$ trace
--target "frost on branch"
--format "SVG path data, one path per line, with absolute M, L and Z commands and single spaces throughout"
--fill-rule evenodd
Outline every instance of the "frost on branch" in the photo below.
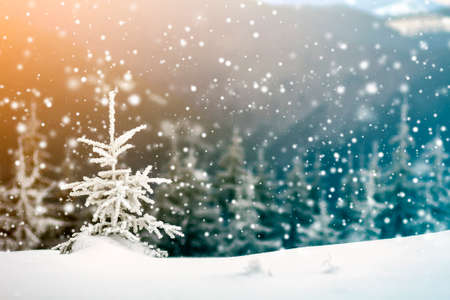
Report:
M 126 132 L 119 137 L 115 137 L 115 98 L 116 92 L 112 91 L 109 95 L 109 143 L 104 143 L 88 139 L 84 137 L 78 139 L 79 142 L 89 145 L 98 157 L 90 159 L 90 163 L 96 163 L 107 170 L 99 171 L 95 177 L 84 177 L 82 181 L 62 185 L 61 189 L 71 189 L 70 196 L 74 197 L 87 196 L 85 205 L 96 208 L 91 223 L 80 230 L 90 235 L 116 235 L 135 243 L 140 242 L 139 231 L 145 230 L 159 238 L 165 233 L 171 238 L 184 235 L 180 232 L 180 227 L 159 221 L 154 217 L 143 213 L 142 201 L 149 204 L 154 204 L 154 200 L 148 197 L 154 193 L 151 184 L 157 184 L 170 183 L 170 180 L 162 178 L 150 178 L 149 173 L 153 167 L 149 166 L 142 171 L 137 171 L 134 175 L 131 169 L 118 169 L 117 165 L 119 156 L 135 146 L 127 143 L 135 134 L 147 127 L 142 125 Z M 75 234 L 70 240 L 55 247 L 63 253 L 69 253 L 79 234 Z M 155 248 L 151 253 L 155 256 L 164 256 L 165 252 Z

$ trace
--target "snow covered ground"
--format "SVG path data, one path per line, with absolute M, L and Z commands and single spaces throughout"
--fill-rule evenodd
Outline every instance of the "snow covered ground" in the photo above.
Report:
M 80 250 L 70 255 L 62 255 L 50 250 L 0 253 L 0 300 L 17 299 L 97 299 L 161 299 L 226 299 L 230 300 L 243 299 L 366 299 L 450 299 L 450 231 L 438 233 L 398 239 L 305 248 L 232 258 L 179 258 L 157 259 L 129 250 L 116 241 L 108 238 L 88 238 Z

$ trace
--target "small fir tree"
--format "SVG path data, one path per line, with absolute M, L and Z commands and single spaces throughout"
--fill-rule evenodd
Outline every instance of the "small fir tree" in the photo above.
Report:
M 86 196 L 86 206 L 94 206 L 95 210 L 91 223 L 81 228 L 81 232 L 77 233 L 66 242 L 55 247 L 63 253 L 70 253 L 73 245 L 82 232 L 88 235 L 115 235 L 135 243 L 140 241 L 139 231 L 145 230 L 161 239 L 163 231 L 173 239 L 177 235 L 181 236 L 180 227 L 163 222 L 148 214 L 144 214 L 141 201 L 151 204 L 155 201 L 148 196 L 153 194 L 152 184 L 170 183 L 170 180 L 162 178 L 152 178 L 148 176 L 152 168 L 151 166 L 146 167 L 144 171 L 138 171 L 133 175 L 131 169 L 119 169 L 117 165 L 119 156 L 134 146 L 126 143 L 137 133 L 145 129 L 145 124 L 126 132 L 120 136 L 116 138 L 115 127 L 115 91 L 110 91 L 109 96 L 109 143 L 104 143 L 91 140 L 83 137 L 77 140 L 92 147 L 92 151 L 99 156 L 95 158 L 91 158 L 90 162 L 98 164 L 107 170 L 97 172 L 97 176 L 91 177 L 84 177 L 82 181 L 62 185 L 62 189 L 71 189 L 70 196 L 75 197 Z M 163 251 L 150 247 L 150 254 L 160 257 L 167 254 Z

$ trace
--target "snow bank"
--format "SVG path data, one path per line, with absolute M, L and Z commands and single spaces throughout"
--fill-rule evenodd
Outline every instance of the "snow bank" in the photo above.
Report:
M 60 255 L 54 251 L 32 251 L 0 253 L 0 299 L 97 299 L 158 299 L 209 299 L 296 299 L 397 299 L 450 299 L 450 231 L 397 239 L 296 249 L 234 258 L 174 258 L 162 259 L 152 258 L 135 251 L 130 251 L 128 246 L 109 238 L 85 238 L 74 254 Z

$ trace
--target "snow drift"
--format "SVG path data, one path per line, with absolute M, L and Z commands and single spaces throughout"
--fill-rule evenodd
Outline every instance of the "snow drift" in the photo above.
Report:
M 56 251 L 47 250 L 0 253 L 0 299 L 109 299 L 277 299 L 440 299 L 450 299 L 449 279 L 450 275 L 450 231 L 396 239 L 304 248 L 231 258 L 173 258 L 159 259 L 146 256 L 116 240 L 104 237 L 85 237 L 78 242 L 75 254 L 61 255 Z

